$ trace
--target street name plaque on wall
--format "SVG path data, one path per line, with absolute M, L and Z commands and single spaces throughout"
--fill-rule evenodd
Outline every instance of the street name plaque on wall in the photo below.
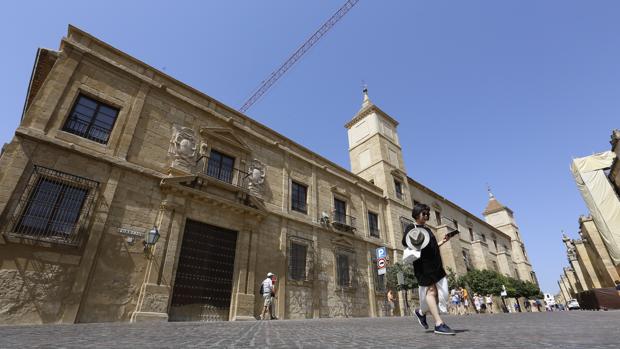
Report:
M 144 237 L 144 233 L 128 229 L 123 228 L 119 228 L 119 230 L 118 232 L 122 235 L 129 237 Z

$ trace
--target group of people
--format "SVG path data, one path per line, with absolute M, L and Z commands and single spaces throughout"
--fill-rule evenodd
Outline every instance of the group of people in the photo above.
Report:
M 469 307 L 470 303 L 469 298 L 469 294 L 468 289 L 461 287 L 450 290 L 450 304 L 448 308 L 450 314 L 457 315 L 465 315 L 470 313 Z M 475 313 L 493 313 L 493 299 L 490 294 L 484 295 L 476 293 L 472 297 Z

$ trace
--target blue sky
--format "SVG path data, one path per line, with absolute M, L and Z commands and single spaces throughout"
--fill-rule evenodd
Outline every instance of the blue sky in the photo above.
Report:
M 487 204 L 486 183 L 490 183 L 497 198 L 514 211 L 532 261 L 544 291 L 558 291 L 557 279 L 567 262 L 561 236 L 562 229 L 577 238 L 578 216 L 587 212 L 569 171 L 570 159 L 609 149 L 610 131 L 619 127 L 620 91 L 619 1 L 524 0 L 506 1 L 484 0 L 456 1 L 362 1 L 249 111 L 248 115 L 344 167 L 349 169 L 345 124 L 360 107 L 362 79 L 368 84 L 371 100 L 399 121 L 399 133 L 409 175 L 478 216 Z M 57 48 L 70 23 L 223 102 L 236 107 L 345 1 L 247 1 L 104 1 L 22 2 L 0 5 L 0 36 L 4 47 L 0 67 L 0 102 L 3 106 L 0 143 L 9 142 L 21 116 L 28 81 L 37 47 Z

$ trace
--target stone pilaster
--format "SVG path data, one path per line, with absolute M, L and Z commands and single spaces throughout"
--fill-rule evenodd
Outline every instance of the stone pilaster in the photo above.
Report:
M 157 221 L 157 227 L 160 233 L 160 238 L 157 244 L 147 251 L 145 257 L 149 258 L 145 273 L 144 281 L 141 287 L 136 309 L 131 317 L 131 322 L 152 321 L 168 321 L 168 310 L 173 284 L 173 273 L 174 265 L 180 251 L 182 235 L 181 230 L 184 224 L 184 216 L 183 205 L 175 202 L 173 197 L 169 197 L 161 203 Z

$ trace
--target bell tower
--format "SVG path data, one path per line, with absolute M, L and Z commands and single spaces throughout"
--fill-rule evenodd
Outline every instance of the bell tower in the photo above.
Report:
M 524 243 L 515 220 L 513 211 L 509 208 L 499 202 L 488 187 L 489 201 L 483 213 L 486 222 L 511 237 L 511 254 L 516 273 L 515 277 L 521 280 L 537 283 L 531 264 L 526 254 Z
M 398 122 L 370 101 L 367 88 L 363 89 L 363 100 L 361 108 L 356 114 L 345 126 L 348 130 L 349 152 L 352 172 L 382 188 L 387 197 L 411 207 L 411 201 L 408 194 L 407 177 L 397 130 Z

